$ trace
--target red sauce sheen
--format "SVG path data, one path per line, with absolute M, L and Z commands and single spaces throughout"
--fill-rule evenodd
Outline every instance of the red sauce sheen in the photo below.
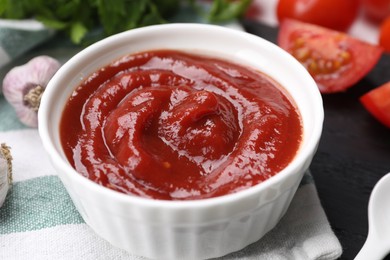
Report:
M 117 191 L 148 198 L 168 200 L 184 200 L 214 197 L 236 192 L 258 184 L 271 177 L 288 165 L 299 148 L 302 137 L 301 118 L 296 108 L 281 86 L 261 72 L 222 59 L 169 50 L 157 50 L 126 56 L 90 75 L 74 92 L 68 100 L 62 116 L 60 128 L 61 141 L 67 158 L 78 172 L 97 183 Z

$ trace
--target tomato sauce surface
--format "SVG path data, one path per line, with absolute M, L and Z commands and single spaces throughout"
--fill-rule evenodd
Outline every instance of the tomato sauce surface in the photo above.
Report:
M 76 88 L 67 102 L 60 122 L 60 136 L 63 148 L 69 161 L 79 173 L 99 184 L 120 192 L 148 198 L 167 200 L 184 200 L 210 198 L 236 192 L 258 184 L 276 174 L 290 163 L 299 149 L 303 133 L 300 116 L 296 107 L 281 86 L 265 74 L 227 60 L 172 50 L 156 50 L 126 56 L 95 72 Z

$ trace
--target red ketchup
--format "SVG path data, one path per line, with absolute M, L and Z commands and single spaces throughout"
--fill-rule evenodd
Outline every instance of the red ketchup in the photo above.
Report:
M 156 50 L 126 56 L 93 73 L 76 89 L 68 100 L 61 119 L 60 134 L 62 145 L 68 160 L 78 172 L 96 183 L 117 191 L 142 197 L 166 200 L 191 200 L 215 197 L 240 191 L 260 183 L 274 175 L 288 165 L 298 151 L 302 138 L 302 122 L 296 107 L 281 86 L 265 74 L 226 60 L 171 50 Z

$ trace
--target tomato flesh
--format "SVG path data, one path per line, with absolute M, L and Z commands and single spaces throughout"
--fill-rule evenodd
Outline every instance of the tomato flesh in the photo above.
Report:
M 309 72 L 315 80 L 321 92 L 325 93 L 340 92 L 352 86 L 367 74 L 378 61 L 382 53 L 382 48 L 359 40 L 351 37 L 344 33 L 318 26 L 289 19 L 285 19 L 281 24 L 278 37 L 278 45 L 294 56 Z
M 380 29 L 379 44 L 383 47 L 385 51 L 390 53 L 390 15 L 389 17 L 385 19 L 381 25 Z
M 279 22 L 286 18 L 290 18 L 309 23 L 315 24 L 336 30 L 345 31 L 350 27 L 355 20 L 357 16 L 360 4 L 360 2 L 356 0 L 279 0 L 277 6 L 277 15 Z
M 372 90 L 361 97 L 360 100 L 364 107 L 379 121 L 386 126 L 390 128 L 390 81 L 381 86 Z

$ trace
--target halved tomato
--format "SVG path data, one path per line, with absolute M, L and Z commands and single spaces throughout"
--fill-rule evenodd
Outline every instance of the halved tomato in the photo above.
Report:
M 351 37 L 344 33 L 318 26 L 289 19 L 284 19 L 281 24 L 278 36 L 278 45 L 287 51 L 303 64 L 315 80 L 321 92 L 326 93 L 339 92 L 345 90 L 353 85 L 366 75 L 374 66 L 378 61 L 382 53 L 382 48 Z
M 368 111 L 379 121 L 383 124 L 390 128 L 390 81 L 374 89 L 367 93 L 363 95 L 360 99 L 361 102 Z

